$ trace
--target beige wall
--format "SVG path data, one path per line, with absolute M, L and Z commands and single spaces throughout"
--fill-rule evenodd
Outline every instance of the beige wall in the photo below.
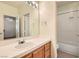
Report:
M 50 36 L 50 38 L 52 41 L 52 53 L 51 51 L 52 57 L 57 57 L 57 55 L 56 51 L 57 53 L 56 48 L 56 4 L 53 0 L 53 3 L 52 1 L 50 2 L 46 1 L 48 2 L 45 1 L 44 2 L 40 2 L 39 6 L 40 16 L 40 35 L 44 36 L 47 35 L 45 36 Z M 54 55 L 53 53 L 54 51 Z
M 18 16 L 18 12 L 17 8 L 11 6 L 7 4 L 4 4 L 0 2 L 0 33 L 2 33 L 0 36 L 0 40 L 3 40 L 4 36 L 4 31 L 3 33 L 4 25 L 4 21 L 3 17 L 4 15 L 8 15 L 16 17 Z

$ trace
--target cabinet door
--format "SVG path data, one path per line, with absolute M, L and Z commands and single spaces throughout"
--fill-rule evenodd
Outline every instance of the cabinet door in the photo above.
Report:
M 21 58 L 32 58 L 32 53 L 29 54 L 25 55 Z
M 46 50 L 48 51 L 45 51 L 45 58 L 50 58 L 51 57 L 50 52 L 50 50 Z
M 45 45 L 45 58 L 50 58 L 51 56 L 51 42 L 50 42 L 46 44 Z
M 33 52 L 33 58 L 44 58 L 44 46 L 41 47 L 37 49 L 37 50 Z

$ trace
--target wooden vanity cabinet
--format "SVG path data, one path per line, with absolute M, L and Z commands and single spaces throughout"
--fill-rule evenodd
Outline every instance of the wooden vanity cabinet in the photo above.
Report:
M 43 46 L 39 48 L 33 52 L 33 58 L 44 58 L 44 46 Z
M 51 56 L 51 42 L 49 42 L 47 43 L 34 51 L 33 52 L 23 56 L 22 58 L 50 58 Z

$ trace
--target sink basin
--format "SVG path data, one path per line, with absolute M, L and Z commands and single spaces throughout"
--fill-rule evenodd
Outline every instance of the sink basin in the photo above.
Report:
M 26 43 L 16 45 L 15 48 L 20 49 L 21 49 L 27 48 L 33 45 L 33 42 L 24 42 Z

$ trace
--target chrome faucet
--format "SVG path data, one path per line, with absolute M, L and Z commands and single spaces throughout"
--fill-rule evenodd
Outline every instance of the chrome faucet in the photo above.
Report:
M 25 42 L 24 38 L 23 40 L 19 40 L 18 44 L 19 43 L 20 44 L 24 44 Z

